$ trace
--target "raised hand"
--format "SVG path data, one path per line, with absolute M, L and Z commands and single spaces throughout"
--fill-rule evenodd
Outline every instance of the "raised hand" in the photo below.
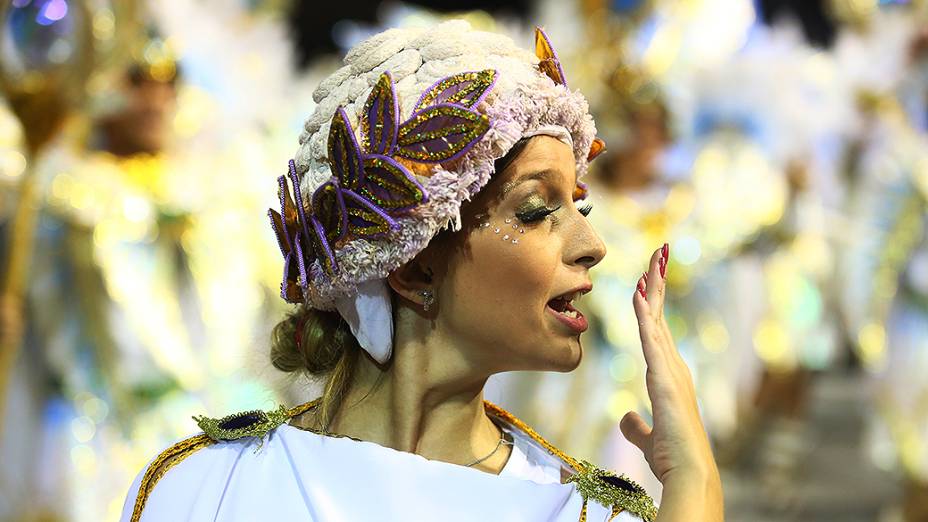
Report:
M 653 428 L 649 426 L 636 412 L 629 412 L 621 419 L 620 428 L 625 437 L 642 451 L 652 471 L 664 486 L 658 521 L 719 521 L 723 519 L 721 484 L 706 432 L 699 416 L 694 385 L 690 372 L 676 348 L 669 330 L 663 311 L 669 246 L 665 245 L 652 254 L 648 271 L 639 280 L 633 299 L 644 356 L 647 366 L 646 383 L 653 414 Z

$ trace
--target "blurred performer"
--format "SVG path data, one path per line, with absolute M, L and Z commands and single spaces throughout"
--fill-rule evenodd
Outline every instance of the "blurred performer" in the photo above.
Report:
M 839 269 L 844 279 L 856 282 L 845 289 L 842 312 L 851 332 L 858 359 L 874 378 L 874 405 L 877 413 L 871 425 L 869 450 L 878 466 L 899 470 L 904 484 L 904 497 L 894 519 L 908 522 L 928 520 L 928 387 L 925 376 L 928 371 L 928 304 L 928 235 L 926 229 L 925 211 L 928 194 L 928 159 L 924 107 L 928 85 L 927 33 L 921 31 L 913 34 L 908 64 L 898 90 L 892 94 L 861 92 L 858 103 L 862 122 L 857 140 L 849 147 L 847 214 L 853 228 Z
M 177 436 L 174 425 L 157 419 L 200 409 L 200 397 L 187 395 L 203 389 L 203 379 L 208 373 L 209 328 L 205 320 L 220 310 L 202 306 L 218 273 L 229 275 L 224 268 L 203 273 L 210 243 L 200 240 L 203 208 L 197 195 L 201 183 L 169 149 L 176 101 L 177 63 L 161 38 L 151 38 L 143 45 L 144 57 L 116 77 L 115 86 L 97 94 L 87 146 L 78 139 L 61 143 L 40 168 L 44 172 L 45 204 L 38 229 L 25 317 L 25 347 L 21 362 L 30 378 L 13 386 L 31 399 L 26 403 L 37 413 L 43 437 L 21 438 L 12 422 L 3 450 L 24 456 L 35 450 L 43 458 L 22 458 L 23 474 L 34 478 L 25 498 L 41 499 L 22 506 L 16 516 L 39 517 L 52 510 L 59 518 L 101 519 L 115 516 L 114 494 L 132 478 L 126 473 L 145 457 L 140 446 L 157 446 Z
M 90 150 L 72 149 L 70 143 L 62 143 L 41 168 L 45 172 L 46 204 L 39 223 L 26 308 L 27 325 L 23 363 L 36 372 L 32 388 L 47 440 L 36 439 L 46 457 L 32 464 L 40 489 L 53 486 L 62 497 L 45 499 L 63 518 L 105 516 L 110 505 L 95 505 L 107 497 L 105 489 L 120 486 L 119 463 L 97 459 L 100 451 L 113 451 L 119 438 L 133 433 L 134 421 L 164 395 L 178 389 L 179 377 L 154 357 L 163 344 L 182 350 L 198 340 L 184 332 L 203 330 L 195 322 L 200 315 L 188 307 L 195 307 L 189 269 L 180 243 L 189 212 L 175 204 L 164 190 L 169 161 L 164 155 L 175 104 L 176 64 L 156 42 L 148 42 L 159 52 L 156 60 L 136 63 L 120 77 L 93 124 Z M 37 445 L 8 440 L 5 446 L 9 450 Z M 41 505 L 28 507 L 32 517 L 41 512 Z M 90 480 L 96 488 L 82 487 Z

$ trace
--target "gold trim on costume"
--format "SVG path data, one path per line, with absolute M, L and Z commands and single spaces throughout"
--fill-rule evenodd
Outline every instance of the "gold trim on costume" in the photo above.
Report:
M 211 445 L 214 441 L 205 434 L 201 434 L 184 440 L 172 446 L 164 451 L 150 464 L 141 481 L 130 522 L 138 522 L 148 498 L 157 482 L 162 478 L 164 474 L 195 451 L 204 447 Z

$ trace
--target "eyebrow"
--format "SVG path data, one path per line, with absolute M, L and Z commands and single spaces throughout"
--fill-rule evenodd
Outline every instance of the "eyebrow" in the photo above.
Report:
M 532 173 L 515 180 L 506 183 L 502 188 L 502 197 L 506 197 L 510 192 L 523 183 L 532 180 L 549 180 L 554 176 L 556 176 L 560 173 L 556 170 L 550 169 L 546 169 Z

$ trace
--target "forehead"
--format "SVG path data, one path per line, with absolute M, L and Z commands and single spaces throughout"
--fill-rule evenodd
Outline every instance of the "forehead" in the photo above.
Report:
M 500 174 L 502 191 L 504 195 L 520 184 L 533 179 L 544 180 L 557 184 L 563 183 L 568 184 L 572 187 L 576 184 L 576 167 L 572 148 L 565 143 L 553 137 L 547 136 L 538 136 L 531 138 L 513 162 Z

